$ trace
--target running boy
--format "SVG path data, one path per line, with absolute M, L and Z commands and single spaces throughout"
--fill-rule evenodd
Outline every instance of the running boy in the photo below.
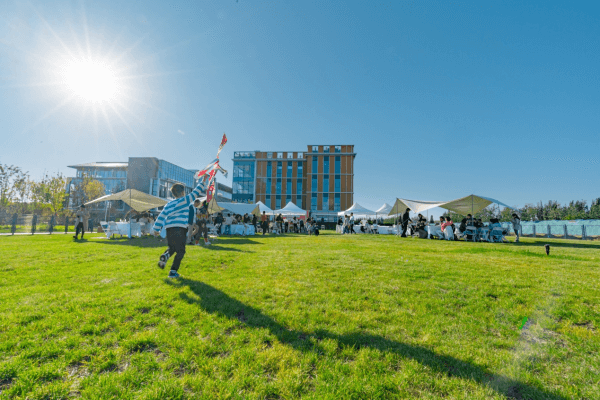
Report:
M 168 248 L 160 257 L 158 264 L 159 268 L 164 269 L 170 256 L 176 254 L 168 278 L 179 278 L 178 270 L 185 253 L 187 234 L 189 207 L 200 194 L 206 190 L 206 182 L 209 175 L 204 175 L 195 189 L 190 194 L 185 195 L 183 184 L 174 184 L 171 188 L 171 192 L 175 199 L 166 204 L 153 226 L 153 234 L 157 237 L 163 226 L 166 230 Z

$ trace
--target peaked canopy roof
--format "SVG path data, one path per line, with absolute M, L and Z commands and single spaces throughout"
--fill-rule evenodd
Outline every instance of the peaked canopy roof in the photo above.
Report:
M 495 203 L 507 208 L 513 209 L 513 208 L 497 200 L 491 198 L 475 195 L 473 194 L 468 196 L 448 202 L 441 206 L 441 207 L 459 214 L 464 215 L 471 213 L 473 214 L 483 209 L 489 205 Z
M 375 212 L 378 214 L 383 214 L 383 215 L 387 214 L 391 211 L 392 207 L 392 206 L 386 203 L 385 203 Z
M 441 205 L 446 203 L 445 202 L 435 201 L 424 201 L 410 200 L 397 198 L 395 203 L 391 210 L 389 211 L 388 215 L 402 214 L 405 212 L 406 208 L 410 208 L 411 212 L 420 213 L 429 209 L 441 206 Z
M 260 214 L 259 208 L 258 204 L 236 203 L 221 202 L 217 205 L 222 208 L 225 212 L 229 211 L 234 214 L 244 215 L 245 213 L 252 214 L 259 216 Z
M 363 207 L 359 204 L 358 203 L 354 203 L 350 208 L 344 211 L 338 212 L 338 216 L 341 216 L 352 213 L 356 216 L 368 216 L 377 214 L 374 211 L 367 209 Z
M 274 211 L 275 214 L 290 215 L 306 215 L 306 211 L 302 209 L 296 205 L 292 202 L 288 202 L 284 208 L 277 210 Z
M 448 202 L 421 201 L 401 199 L 397 198 L 396 202 L 388 214 L 389 215 L 403 213 L 408 207 L 412 212 L 419 213 L 432 208 L 439 207 L 464 215 L 471 213 L 473 214 L 483 209 L 489 205 L 495 203 L 512 209 L 513 208 L 497 200 L 488 197 L 473 195 L 474 194 Z
M 168 203 L 168 201 L 158 197 L 133 189 L 127 189 L 116 194 L 106 195 L 84 204 L 87 205 L 99 202 L 120 200 L 129 205 L 133 209 L 138 212 L 142 212 L 163 206 Z
M 258 205 L 260 213 L 262 214 L 263 211 L 267 213 L 268 214 L 272 214 L 273 212 L 273 210 L 260 201 L 259 200 L 256 204 Z

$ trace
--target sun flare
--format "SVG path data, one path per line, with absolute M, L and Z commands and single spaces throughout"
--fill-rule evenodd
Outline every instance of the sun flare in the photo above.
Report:
M 84 59 L 71 61 L 63 68 L 63 77 L 68 89 L 72 94 L 90 102 L 108 102 L 115 99 L 120 91 L 119 82 L 115 73 L 109 64 L 100 60 Z

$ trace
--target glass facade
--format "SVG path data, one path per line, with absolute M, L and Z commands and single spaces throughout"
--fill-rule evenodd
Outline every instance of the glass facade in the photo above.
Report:
M 289 162 L 288 160 L 287 167 L 287 176 L 288 178 L 292 177 L 293 169 L 292 162 Z
M 232 201 L 249 202 L 254 202 L 255 168 L 255 161 L 241 161 L 235 160 L 234 163 L 233 172 Z
M 312 193 L 311 198 L 311 209 L 312 211 L 316 211 L 317 209 L 317 193 Z
M 335 193 L 334 198 L 334 211 L 341 211 L 340 193 Z
M 318 169 L 318 161 L 317 157 L 313 156 L 312 159 L 312 173 L 317 173 Z
M 328 174 L 330 172 L 329 169 L 329 156 L 324 156 L 323 159 L 323 172 L 324 174 Z
M 316 173 L 315 175 L 312 175 L 311 189 L 311 193 L 312 191 L 314 193 L 318 191 L 318 181 Z
M 341 192 L 341 182 L 340 175 L 335 175 L 334 191 L 338 193 Z
M 329 175 L 324 175 L 323 180 L 323 192 L 329 192 Z
M 335 156 L 335 172 L 336 174 L 340 174 L 341 172 L 341 163 L 340 156 Z
M 323 193 L 322 205 L 322 209 L 325 210 L 329 210 L 329 193 Z

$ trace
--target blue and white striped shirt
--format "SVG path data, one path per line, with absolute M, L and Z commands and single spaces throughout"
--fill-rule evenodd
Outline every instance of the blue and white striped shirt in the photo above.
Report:
M 173 200 L 166 204 L 153 226 L 154 231 L 160 232 L 164 225 L 165 229 L 175 227 L 188 228 L 188 222 L 190 206 L 197 197 L 203 192 L 205 192 L 205 186 L 202 181 L 201 181 L 195 189 L 189 194 L 181 198 Z

